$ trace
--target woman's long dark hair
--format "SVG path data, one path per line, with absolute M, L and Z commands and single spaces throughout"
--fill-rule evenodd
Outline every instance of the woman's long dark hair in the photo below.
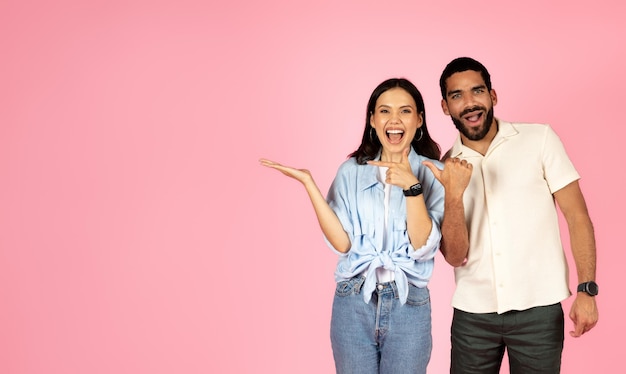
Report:
M 432 159 L 439 160 L 441 151 L 439 146 L 430 136 L 427 128 L 424 102 L 421 94 L 414 84 L 404 78 L 391 78 L 378 85 L 372 93 L 367 106 L 366 121 L 361 144 L 357 150 L 351 153 L 348 157 L 355 157 L 358 164 L 362 165 L 375 158 L 381 149 L 382 145 L 371 125 L 370 120 L 371 115 L 374 113 L 377 100 L 383 93 L 390 89 L 398 87 L 403 89 L 412 96 L 416 104 L 417 112 L 422 114 L 422 125 L 420 128 L 422 132 L 422 136 L 414 137 L 411 144 L 417 153 Z

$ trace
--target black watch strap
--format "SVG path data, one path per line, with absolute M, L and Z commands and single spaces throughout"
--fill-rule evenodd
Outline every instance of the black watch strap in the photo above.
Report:
M 592 281 L 588 281 L 590 282 L 585 282 L 578 285 L 577 290 L 577 292 L 584 292 L 591 296 L 595 296 L 598 294 L 599 288 L 596 282 Z
M 410 187 L 406 190 L 403 190 L 403 192 L 405 196 L 417 196 L 423 193 L 423 191 L 421 183 L 418 182 Z

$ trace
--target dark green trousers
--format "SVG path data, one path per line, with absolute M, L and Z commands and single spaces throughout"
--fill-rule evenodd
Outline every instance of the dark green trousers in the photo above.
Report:
M 501 314 L 493 313 L 477 314 L 454 310 L 451 332 L 451 374 L 499 374 L 505 349 L 507 351 L 511 374 L 551 374 L 560 373 L 561 359 L 564 337 L 564 317 L 561 303 L 533 308 L 521 311 L 512 311 Z

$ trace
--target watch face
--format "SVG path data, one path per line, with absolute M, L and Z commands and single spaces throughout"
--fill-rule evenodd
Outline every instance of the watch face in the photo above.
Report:
M 420 183 L 414 185 L 410 188 L 412 192 L 414 195 L 418 195 L 422 193 L 422 187 Z
M 592 295 L 597 295 L 598 293 L 598 285 L 594 282 L 589 282 L 587 285 L 588 293 Z
M 403 190 L 404 195 L 407 196 L 416 196 L 420 195 L 423 191 L 422 192 L 422 187 L 420 183 L 417 183 L 417 184 L 410 186 L 409 189 L 405 190 Z

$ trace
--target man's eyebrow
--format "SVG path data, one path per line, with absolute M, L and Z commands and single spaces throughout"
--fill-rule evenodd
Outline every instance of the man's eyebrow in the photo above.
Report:
M 485 84 L 480 84 L 482 85 L 472 86 L 470 90 L 472 91 L 478 89 L 487 89 L 487 88 Z M 455 94 L 460 93 L 463 91 L 459 89 L 457 90 L 449 91 L 447 94 L 447 96 L 451 96 Z

